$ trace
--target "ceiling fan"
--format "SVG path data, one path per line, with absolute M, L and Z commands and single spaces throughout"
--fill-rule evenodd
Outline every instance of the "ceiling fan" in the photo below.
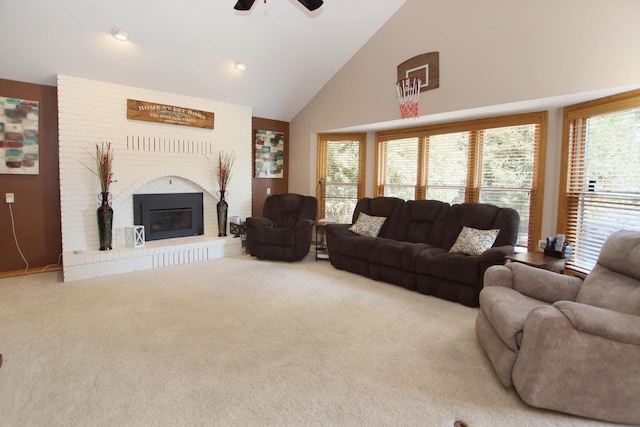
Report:
M 319 8 L 323 4 L 323 0 L 298 0 L 302 5 L 310 11 L 313 11 Z M 235 10 L 246 11 L 250 10 L 256 0 L 238 0 L 234 8 Z

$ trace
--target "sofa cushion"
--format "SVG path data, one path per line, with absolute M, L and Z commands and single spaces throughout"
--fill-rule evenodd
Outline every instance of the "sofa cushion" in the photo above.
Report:
M 480 294 L 480 303 L 481 309 L 500 338 L 511 350 L 516 351 L 519 349 L 522 339 L 522 333 L 526 319 L 531 311 L 538 306 L 550 305 L 542 301 L 522 295 L 517 291 L 513 289 L 500 286 L 490 286 L 482 290 Z
M 636 262 L 640 255 L 640 236 L 637 231 L 626 230 L 622 230 L 614 233 L 609 236 L 602 247 L 598 259 L 599 264 L 611 270 L 635 279 L 640 282 L 640 265 Z
M 378 238 L 376 243 L 371 246 L 368 261 L 373 264 L 377 264 L 384 265 L 400 269 L 406 270 L 413 273 L 413 260 L 419 252 L 430 246 L 391 239 Z
M 440 248 L 434 247 L 425 247 L 416 255 L 415 264 L 415 273 L 426 276 L 431 274 L 432 266 L 432 260 L 436 257 L 442 254 L 446 253 L 446 251 Z
M 450 207 L 449 203 L 433 200 L 408 200 L 404 208 L 400 228 L 400 238 L 405 241 L 417 243 L 424 243 L 433 246 L 440 247 L 442 243 L 442 239 L 446 223 L 447 214 Z
M 293 193 L 285 193 L 287 194 L 272 195 L 267 198 L 264 203 L 262 216 L 271 219 L 275 228 L 293 228 L 301 219 L 315 219 L 317 212 L 317 201 L 315 197 L 302 195 Z
M 382 264 L 392 266 L 398 268 L 402 268 L 402 255 L 404 248 L 407 243 L 390 239 L 379 238 L 374 245 L 371 246 L 367 260 L 372 264 Z
M 378 238 L 365 236 L 360 236 L 350 233 L 352 236 L 341 238 L 340 253 L 354 258 L 358 258 L 364 260 L 368 259 L 370 251 L 372 245 L 378 243 Z
M 268 228 L 264 230 L 264 238 L 262 243 L 268 246 L 294 246 L 296 236 L 291 229 L 281 228 Z
M 399 238 L 398 229 L 405 203 L 403 199 L 392 197 L 378 197 L 374 198 L 364 198 L 359 200 L 356 205 L 352 218 L 352 223 L 356 222 L 361 211 L 368 215 L 372 216 L 387 217 L 377 236 L 388 238 L 393 238 L 399 240 L 403 240 Z
M 470 255 L 479 255 L 492 247 L 499 232 L 499 229 L 482 230 L 464 226 L 454 244 L 449 251 L 451 253 L 456 253 Z
M 508 245 L 514 246 L 518 237 L 519 215 L 514 209 L 508 208 L 501 208 L 493 205 L 481 203 L 463 203 L 451 206 L 448 214 L 441 247 L 448 250 L 453 246 L 460 232 L 464 226 L 473 228 L 486 230 L 491 229 L 500 229 L 493 247 Z
M 419 256 L 419 261 L 429 263 L 429 274 L 433 276 L 473 287 L 477 287 L 481 279 L 481 257 L 450 253 L 444 250 L 438 253 L 431 251 L 421 252 Z
M 352 225 L 349 230 L 357 234 L 362 236 L 377 237 L 383 225 L 387 218 L 385 217 L 370 216 L 361 211 L 355 224 Z
M 584 282 L 577 296 L 576 301 L 581 303 L 640 316 L 640 266 L 636 261 L 640 256 L 640 233 L 631 231 L 619 231 L 609 236 L 602 248 L 596 265 Z
M 598 263 L 595 268 L 587 276 L 576 298 L 576 302 L 589 305 L 635 315 L 640 317 L 640 282 L 634 278 L 609 270 Z

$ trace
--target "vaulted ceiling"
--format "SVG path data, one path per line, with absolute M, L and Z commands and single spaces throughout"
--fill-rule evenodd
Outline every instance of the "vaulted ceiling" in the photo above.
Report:
M 40 84 L 56 85 L 56 75 L 61 74 L 253 107 L 253 116 L 290 121 L 327 82 L 407 0 L 325 0 L 323 6 L 311 13 L 296 0 L 258 0 L 248 12 L 234 10 L 235 0 L 110 0 L 106 1 L 62 0 L 51 1 L 22 0 L 0 2 L 0 13 L 3 35 L 0 39 L 0 78 Z M 119 42 L 110 35 L 115 28 L 129 32 L 129 42 Z M 241 73 L 233 67 L 236 61 L 246 62 L 247 70 Z

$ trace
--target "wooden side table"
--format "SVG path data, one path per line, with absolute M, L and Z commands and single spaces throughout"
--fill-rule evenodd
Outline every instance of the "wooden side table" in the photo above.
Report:
M 566 259 L 547 256 L 540 252 L 523 252 L 505 256 L 506 259 L 511 262 L 517 262 L 529 265 L 535 267 L 552 271 L 559 273 L 564 274 Z
M 230 227 L 230 233 L 234 235 L 234 238 L 241 238 L 242 255 L 246 254 L 246 224 L 247 223 L 243 222 L 239 224 L 233 223 L 229 223 Z
M 328 260 L 329 256 L 326 241 L 326 225 L 335 222 L 331 220 L 322 219 L 315 222 L 315 240 L 316 248 L 315 257 L 316 261 L 319 260 Z

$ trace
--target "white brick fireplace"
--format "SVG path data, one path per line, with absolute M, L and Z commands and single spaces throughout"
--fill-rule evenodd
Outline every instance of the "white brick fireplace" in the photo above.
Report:
M 229 216 L 248 217 L 251 211 L 251 108 L 195 98 L 60 75 L 58 79 L 60 186 L 64 280 L 68 281 L 198 261 L 241 253 L 240 239 L 234 239 L 227 228 L 228 237 L 218 237 L 216 209 L 218 187 L 214 173 L 214 164 L 220 151 L 235 152 L 236 159 L 228 190 Z M 204 196 L 204 235 L 148 242 L 142 248 L 126 248 L 124 242 L 124 228 L 133 225 L 133 193 L 173 193 L 177 192 L 202 192 Z M 114 148 L 114 178 L 118 181 L 110 185 L 113 211 L 113 251 L 99 251 L 96 212 L 100 187 L 95 171 L 95 146 L 103 142 L 110 142 Z M 214 112 L 214 130 L 131 120 L 127 119 L 127 98 Z

